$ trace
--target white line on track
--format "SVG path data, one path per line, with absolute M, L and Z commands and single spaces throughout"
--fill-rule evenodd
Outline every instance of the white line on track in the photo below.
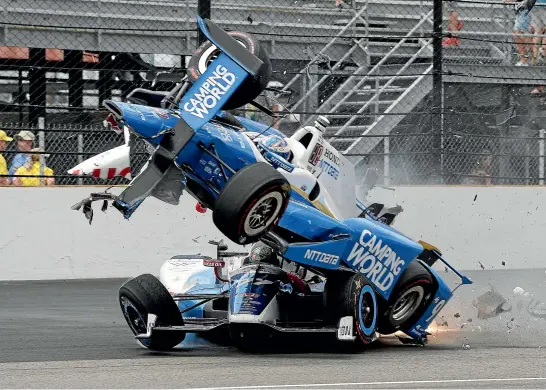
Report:
M 225 387 L 196 388 L 180 389 L 181 390 L 220 390 L 253 389 L 262 389 L 297 388 L 333 387 L 354 386 L 376 386 L 387 385 L 434 384 L 457 383 L 476 383 L 499 382 L 513 382 L 536 381 L 546 381 L 546 377 L 529 377 L 527 378 L 492 378 L 470 379 L 456 379 L 434 380 L 406 381 L 364 382 L 340 383 L 305 384 L 292 384 L 270 385 L 243 386 Z

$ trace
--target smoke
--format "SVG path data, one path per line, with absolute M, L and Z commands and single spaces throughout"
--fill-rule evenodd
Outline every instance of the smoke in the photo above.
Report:
M 355 167 L 355 174 L 357 179 L 357 183 L 365 180 L 370 171 L 375 171 L 377 175 L 376 185 L 384 186 L 395 185 L 410 185 L 429 184 L 433 182 L 434 167 L 434 162 L 431 155 L 421 154 L 412 154 L 414 149 L 410 143 L 406 143 L 403 149 L 400 147 L 392 148 L 388 151 L 384 149 L 383 141 L 377 145 L 369 155 L 359 158 Z

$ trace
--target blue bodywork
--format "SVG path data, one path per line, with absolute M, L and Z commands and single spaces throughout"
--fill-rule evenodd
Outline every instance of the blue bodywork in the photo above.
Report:
M 200 145 L 208 149 L 214 148 L 214 153 L 235 172 L 245 166 L 256 162 L 257 158 L 247 138 L 236 129 L 214 119 L 225 115 L 221 110 L 224 103 L 247 77 L 253 77 L 237 61 L 226 54 L 221 53 L 186 93 L 177 109 L 162 109 L 120 102 L 109 102 L 118 108 L 121 124 L 127 125 L 137 135 L 157 147 L 164 136 L 162 132 L 174 127 L 178 121 L 184 120 L 193 130 L 194 134 L 175 159 L 176 166 L 192 168 L 184 171 L 183 183 L 190 179 L 215 199 L 233 173 L 221 166 L 215 157 L 205 152 Z M 292 189 L 289 205 L 277 225 L 304 238 L 305 242 L 290 243 L 282 255 L 288 260 L 320 270 L 335 270 L 341 267 L 349 268 L 361 273 L 373 284 L 375 292 L 387 301 L 398 280 L 410 262 L 415 261 L 425 249 L 422 245 L 371 216 L 338 220 L 326 215 L 307 198 Z M 437 283 L 435 297 L 423 316 L 412 329 L 410 336 L 422 338 L 428 325 L 452 296 L 452 291 L 436 272 L 427 266 Z M 237 281 L 231 291 L 231 312 L 240 312 L 242 302 L 239 298 L 245 294 L 257 293 L 244 290 L 247 286 Z M 259 123 L 243 118 L 236 118 L 250 131 L 283 135 L 276 130 Z M 218 293 L 227 287 L 210 281 L 187 293 Z M 203 86 L 213 80 L 227 92 L 213 99 L 210 95 L 204 96 Z M 199 317 L 202 313 L 202 308 L 198 307 L 184 314 Z M 130 206 L 125 215 L 127 219 L 142 201 Z M 181 310 L 191 305 L 191 301 L 179 302 Z M 203 20 L 199 19 L 200 27 L 204 29 Z M 365 206 L 358 202 L 359 207 L 365 211 Z M 463 283 L 472 283 L 467 279 L 463 279 Z

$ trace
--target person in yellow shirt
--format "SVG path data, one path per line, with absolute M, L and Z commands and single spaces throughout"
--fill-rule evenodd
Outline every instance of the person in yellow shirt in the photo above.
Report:
M 43 167 L 40 163 L 40 158 L 41 154 L 31 154 L 31 156 L 25 164 L 17 169 L 15 173 L 15 177 L 13 179 L 13 185 L 18 186 L 40 186 L 42 177 L 16 177 L 19 176 L 52 176 L 44 178 L 44 185 L 49 186 L 56 184 L 53 177 L 53 170 L 45 165 Z M 43 152 L 42 148 L 34 148 L 29 151 L 32 152 Z M 48 154 L 44 154 L 44 157 L 48 157 Z
M 7 143 L 12 142 L 13 138 L 7 136 L 6 132 L 0 129 L 0 175 L 8 175 L 8 169 L 6 161 L 1 152 L 5 151 L 7 147 Z M 10 184 L 8 176 L 0 176 L 0 186 L 6 186 Z

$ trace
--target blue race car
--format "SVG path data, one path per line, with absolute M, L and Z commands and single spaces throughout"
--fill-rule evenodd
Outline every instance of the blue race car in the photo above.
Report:
M 214 334 L 225 330 L 238 345 L 257 345 L 255 336 L 279 333 L 332 333 L 339 340 L 361 345 L 374 341 L 378 335 L 401 331 L 419 342 L 426 342 L 426 329 L 454 294 L 432 267 L 438 259 L 459 276 L 464 285 L 472 282 L 446 262 L 437 248 L 424 242 L 411 239 L 390 226 L 394 216 L 388 213 L 381 215 L 382 205 L 366 206 L 355 197 L 353 170 L 346 168 L 350 163 L 322 138 L 327 121 L 320 117 L 313 127 L 304 127 L 288 138 L 275 129 L 230 115 L 226 111 L 253 101 L 266 87 L 271 77 L 271 66 L 264 48 L 249 34 L 225 31 L 209 20 L 198 18 L 199 27 L 209 41 L 202 45 L 190 62 L 187 77 L 180 87 L 164 95 L 144 94 L 133 99 L 141 104 L 106 101 L 105 105 L 111 113 L 107 122 L 114 127 L 127 129 L 148 144 L 151 156 L 147 163 L 120 194 L 94 193 L 74 206 L 92 220 L 91 202 L 102 200 L 106 209 L 109 201 L 128 219 L 149 195 L 175 205 L 185 189 L 201 206 L 212 210 L 213 223 L 229 239 L 239 245 L 254 244 L 242 267 L 221 277 L 225 263 L 217 259 L 204 259 L 204 265 L 215 270 L 216 281 L 205 280 L 183 293 L 172 293 L 154 276 L 146 274 L 130 280 L 120 288 L 120 306 L 130 328 L 142 345 L 157 350 L 171 349 L 183 341 L 187 333 Z M 283 268 L 284 263 L 294 264 L 322 278 L 325 289 L 313 290 L 303 278 L 296 278 Z M 162 107 L 167 101 L 169 108 L 158 108 L 153 99 L 159 96 Z M 197 313 L 194 308 L 208 306 Z

